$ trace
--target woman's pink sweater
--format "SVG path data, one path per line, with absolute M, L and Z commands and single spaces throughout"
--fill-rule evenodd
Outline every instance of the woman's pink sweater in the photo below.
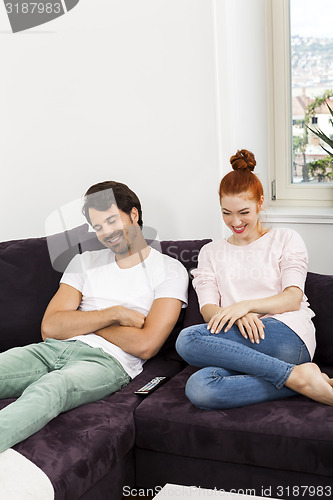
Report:
M 226 307 L 234 303 L 249 299 L 260 299 L 275 295 L 281 292 L 288 286 L 296 286 L 303 291 L 303 296 L 300 310 L 276 314 L 266 314 L 260 318 L 273 317 L 289 326 L 304 342 L 312 359 L 315 349 L 315 329 L 311 319 L 314 315 L 304 294 L 304 286 L 307 273 L 307 252 L 304 242 L 298 233 L 293 230 L 284 228 L 277 228 L 271 230 L 255 241 L 245 246 L 236 246 L 224 240 L 209 243 L 202 248 L 199 254 L 198 268 L 191 271 L 194 277 L 193 284 L 198 296 L 200 308 L 206 304 L 214 304 L 222 307 Z

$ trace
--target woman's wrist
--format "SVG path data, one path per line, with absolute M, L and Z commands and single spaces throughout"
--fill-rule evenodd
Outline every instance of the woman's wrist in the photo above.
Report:
M 221 311 L 222 308 L 220 306 L 213 304 L 205 304 L 201 309 L 201 314 L 206 322 L 208 323 L 213 316 Z
M 251 299 L 244 301 L 247 305 L 248 309 L 248 313 L 256 313 L 255 306 L 255 301 Z

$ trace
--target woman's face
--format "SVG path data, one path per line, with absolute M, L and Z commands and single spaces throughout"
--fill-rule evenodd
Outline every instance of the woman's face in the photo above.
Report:
M 223 195 L 221 199 L 221 206 L 224 222 L 232 231 L 236 244 L 243 245 L 250 243 L 255 240 L 260 236 L 258 222 L 259 212 L 262 208 L 263 201 L 263 197 L 259 204 L 255 200 L 251 199 L 250 193 L 245 192 L 237 195 Z

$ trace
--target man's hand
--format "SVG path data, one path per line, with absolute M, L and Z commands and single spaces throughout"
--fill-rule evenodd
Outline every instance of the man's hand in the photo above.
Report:
M 146 317 L 145 315 L 135 310 L 130 309 L 122 306 L 115 306 L 114 308 L 118 319 L 117 323 L 122 326 L 133 327 L 141 329 L 144 325 Z
M 168 337 L 175 325 L 180 314 L 182 302 L 180 300 L 172 298 L 159 298 L 154 300 L 143 326 L 139 328 L 123 326 L 116 324 L 95 331 L 94 333 L 102 337 L 108 341 L 116 345 L 126 352 L 143 359 L 148 359 L 155 355 Z

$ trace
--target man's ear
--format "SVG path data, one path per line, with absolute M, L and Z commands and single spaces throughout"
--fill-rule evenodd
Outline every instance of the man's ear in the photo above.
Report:
M 139 214 L 137 208 L 133 207 L 131 210 L 130 215 L 132 222 L 138 222 L 139 218 Z

